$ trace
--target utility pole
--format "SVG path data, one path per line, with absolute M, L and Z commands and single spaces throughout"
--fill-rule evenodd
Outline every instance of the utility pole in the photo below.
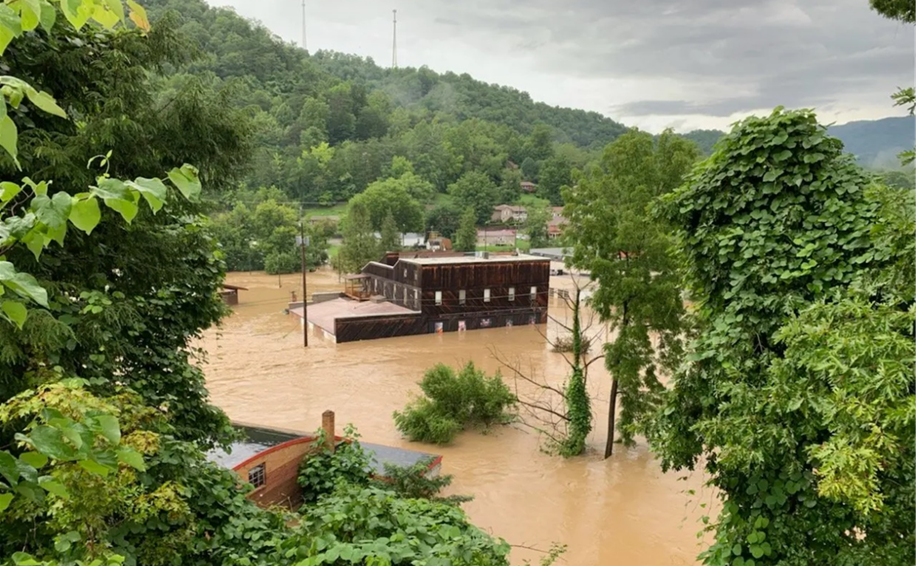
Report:
M 397 11 L 396 8 L 393 12 L 393 33 L 392 56 L 392 68 L 396 70 L 398 66 L 397 59 L 397 25 L 396 15 Z
M 301 205 L 299 211 L 299 226 L 300 230 L 299 241 L 301 257 L 302 282 L 303 290 L 302 294 L 303 316 L 303 346 L 308 348 L 308 334 L 307 305 L 307 277 L 306 248 L 307 240 L 304 234 L 304 220 Z
M 302 48 L 307 51 L 306 30 L 306 7 L 305 0 L 302 0 L 301 6 L 302 10 Z

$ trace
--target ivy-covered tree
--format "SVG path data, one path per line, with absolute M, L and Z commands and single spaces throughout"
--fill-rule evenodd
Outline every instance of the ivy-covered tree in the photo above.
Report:
M 749 118 L 735 126 L 681 188 L 666 197 L 662 212 L 677 229 L 678 247 L 685 261 L 691 299 L 697 304 L 698 335 L 649 431 L 654 450 L 661 456 L 663 468 L 692 469 L 702 462 L 723 503 L 719 517 L 710 523 L 716 542 L 701 556 L 706 564 L 864 565 L 907 564 L 914 561 L 914 423 L 914 278 L 913 203 L 898 190 L 882 188 L 856 166 L 810 111 L 775 110 L 770 116 Z
M 658 379 L 660 371 L 671 368 L 681 350 L 680 340 L 684 312 L 675 262 L 670 251 L 670 236 L 664 224 L 650 217 L 648 207 L 653 200 L 675 189 L 695 162 L 698 152 L 694 144 L 667 130 L 656 140 L 649 134 L 632 130 L 607 147 L 599 164 L 589 170 L 579 179 L 578 186 L 565 192 L 565 213 L 569 221 L 564 236 L 572 251 L 571 265 L 590 272 L 598 287 L 592 298 L 592 305 L 617 335 L 605 347 L 605 363 L 611 377 L 605 459 L 612 454 L 616 430 L 616 409 L 618 396 L 621 404 L 619 433 L 624 444 L 633 444 L 636 422 L 656 406 L 663 388 Z

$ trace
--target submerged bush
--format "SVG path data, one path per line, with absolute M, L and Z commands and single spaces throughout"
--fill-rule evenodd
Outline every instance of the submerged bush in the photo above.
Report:
M 439 496 L 440 492 L 452 483 L 453 475 L 433 475 L 428 471 L 434 460 L 431 456 L 409 466 L 402 466 L 388 463 L 384 464 L 384 477 L 374 480 L 380 487 L 393 491 L 402 497 L 410 499 L 425 499 L 453 504 L 458 504 L 472 500 L 470 496 L 459 495 Z
M 503 382 L 499 373 L 490 378 L 470 362 L 456 374 L 452 368 L 443 364 L 438 364 L 426 371 L 420 386 L 425 396 L 409 403 L 402 412 L 394 412 L 394 418 L 397 428 L 411 440 L 441 444 L 449 443 L 459 431 L 472 426 L 488 426 L 494 423 L 507 423 L 511 417 L 506 410 L 516 403 L 516 397 Z

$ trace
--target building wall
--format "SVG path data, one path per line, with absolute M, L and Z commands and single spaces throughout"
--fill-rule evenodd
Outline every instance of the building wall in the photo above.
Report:
M 550 272 L 549 259 L 526 262 L 507 262 L 423 265 L 421 280 L 422 310 L 427 316 L 436 317 L 453 314 L 467 315 L 477 312 L 496 314 L 500 311 L 526 309 L 537 311 L 547 308 Z M 459 293 L 465 290 L 465 299 L 463 305 Z M 535 287 L 535 294 L 532 299 L 531 287 Z M 489 289 L 489 301 L 486 300 L 486 289 Z M 437 293 L 441 294 L 441 302 L 437 300 Z M 509 290 L 514 288 L 514 298 Z
M 266 450 L 245 461 L 234 468 L 239 475 L 242 481 L 248 482 L 248 471 L 263 463 L 266 469 L 266 483 L 248 494 L 248 498 L 260 506 L 267 507 L 274 505 L 281 505 L 293 508 L 302 503 L 301 489 L 296 482 L 299 464 L 309 450 L 314 437 L 302 437 L 276 446 Z

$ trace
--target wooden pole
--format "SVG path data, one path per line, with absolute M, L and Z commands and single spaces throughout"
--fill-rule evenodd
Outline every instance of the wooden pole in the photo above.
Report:
M 301 205 L 300 207 L 300 220 L 299 224 L 300 230 L 300 245 L 301 259 L 302 281 L 303 291 L 302 295 L 303 313 L 303 346 L 308 348 L 308 331 L 307 308 L 307 280 L 306 251 L 306 244 L 304 234 L 304 222 Z

